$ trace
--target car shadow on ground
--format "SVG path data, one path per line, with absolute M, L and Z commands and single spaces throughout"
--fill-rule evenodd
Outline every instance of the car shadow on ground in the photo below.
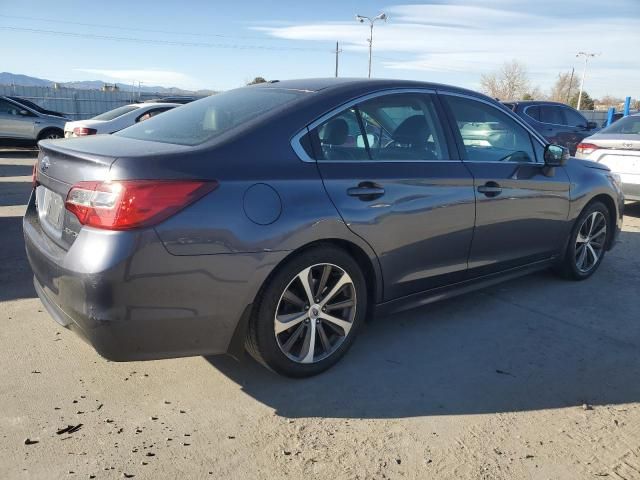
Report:
M 36 296 L 32 281 L 33 275 L 27 260 L 24 244 L 22 229 L 22 217 L 18 216 L 12 216 L 10 217 L 0 217 L 0 232 L 1 237 L 0 248 L 0 286 L 0 302 L 22 298 L 32 298 Z
M 625 215 L 637 218 L 640 218 L 640 202 L 637 202 L 633 203 L 629 203 L 625 205 L 624 211 Z
M 352 349 L 334 368 L 314 378 L 299 380 L 284 378 L 270 372 L 248 357 L 239 362 L 224 356 L 207 357 L 210 363 L 242 388 L 245 393 L 276 410 L 277 414 L 286 417 L 389 418 L 432 415 L 475 414 L 545 409 L 590 404 L 617 404 L 640 401 L 640 363 L 637 356 L 640 343 L 637 309 L 638 260 L 627 259 L 640 248 L 640 234 L 624 231 L 621 241 L 625 256 L 614 250 L 593 278 L 583 282 L 571 282 L 557 278 L 550 272 L 541 272 L 464 296 L 403 313 L 377 319 L 365 327 Z

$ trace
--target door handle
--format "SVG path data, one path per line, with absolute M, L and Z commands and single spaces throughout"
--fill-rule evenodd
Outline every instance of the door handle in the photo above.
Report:
M 360 200 L 367 201 L 373 200 L 382 196 L 385 192 L 384 188 L 381 186 L 372 182 L 362 182 L 356 187 L 352 187 L 347 189 L 347 193 L 349 196 L 358 197 Z
M 477 188 L 478 192 L 482 193 L 486 196 L 490 198 L 498 196 L 502 192 L 502 188 L 500 186 L 497 182 L 490 181 L 483 185 Z

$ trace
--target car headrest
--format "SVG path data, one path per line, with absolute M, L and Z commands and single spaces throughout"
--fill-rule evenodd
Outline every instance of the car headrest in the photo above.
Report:
M 392 136 L 395 142 L 404 145 L 415 147 L 422 147 L 426 146 L 429 137 L 431 133 L 428 125 L 423 115 L 414 115 L 406 119 L 397 127 Z
M 337 118 L 328 122 L 323 131 L 323 138 L 321 139 L 322 143 L 332 145 L 343 145 L 347 140 L 349 128 L 347 122 L 341 118 Z

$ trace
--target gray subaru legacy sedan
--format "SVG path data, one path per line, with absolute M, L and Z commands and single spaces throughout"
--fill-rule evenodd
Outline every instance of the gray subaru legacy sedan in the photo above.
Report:
M 319 373 L 337 362 L 352 344 L 366 317 L 419 306 L 549 266 L 568 279 L 584 280 L 594 273 L 614 243 L 622 223 L 623 198 L 619 178 L 604 165 L 570 158 L 566 149 L 550 144 L 501 104 L 478 93 L 444 85 L 398 80 L 316 79 L 276 82 L 236 89 L 196 101 L 109 136 L 43 141 L 34 171 L 34 187 L 24 221 L 25 242 L 37 293 L 52 317 L 87 340 L 105 358 L 120 361 L 243 352 L 245 348 L 262 364 L 281 374 L 301 377 Z

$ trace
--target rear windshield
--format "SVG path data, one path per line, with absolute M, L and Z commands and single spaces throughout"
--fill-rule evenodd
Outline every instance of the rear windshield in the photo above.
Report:
M 611 125 L 601 130 L 599 133 L 614 134 L 640 134 L 640 116 L 634 116 L 636 115 L 622 118 Z
M 236 127 L 270 111 L 279 108 L 304 94 L 299 91 L 270 88 L 246 87 L 217 94 L 177 108 L 138 124 L 120 131 L 117 135 L 130 138 L 191 146 L 199 144 L 214 138 Z
M 108 111 L 92 118 L 92 120 L 103 120 L 105 121 L 112 120 L 125 114 L 140 108 L 139 106 L 135 105 L 124 105 L 126 106 L 119 107 L 113 110 Z

